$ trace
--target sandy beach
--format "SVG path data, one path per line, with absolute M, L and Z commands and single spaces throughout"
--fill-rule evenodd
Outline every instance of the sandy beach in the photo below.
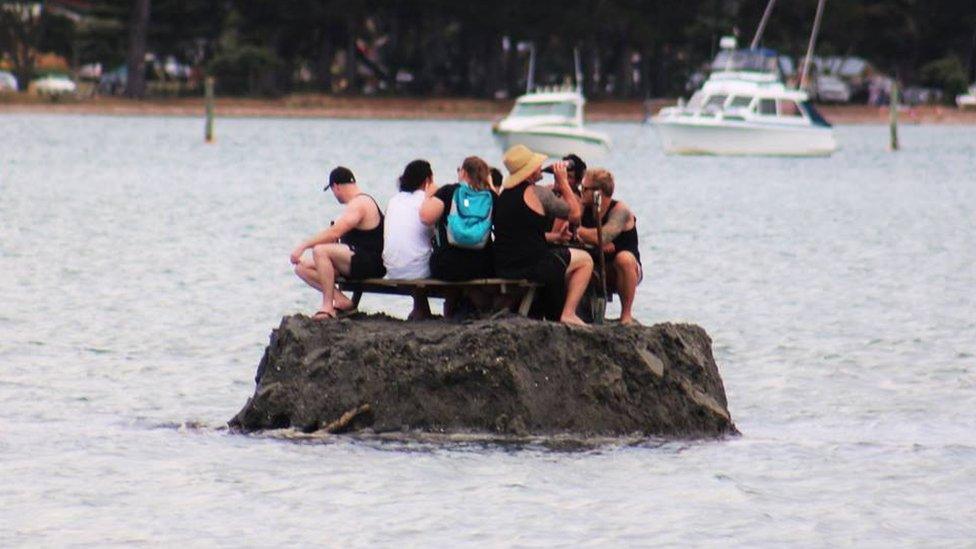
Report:
M 511 109 L 512 101 L 459 98 L 347 97 L 316 94 L 296 94 L 278 98 L 217 98 L 216 108 L 218 116 L 233 117 L 272 117 L 380 119 L 442 119 L 491 120 L 501 118 Z M 204 110 L 203 98 L 153 98 L 140 101 L 117 97 L 66 98 L 55 100 L 22 94 L 0 94 L 0 113 L 29 113 L 140 116 L 201 116 Z M 633 100 L 591 101 L 587 103 L 586 116 L 589 121 L 611 121 L 632 122 L 644 120 L 648 113 L 655 113 L 663 107 L 674 104 L 675 100 L 658 99 L 645 102 Z M 900 119 L 903 124 L 976 124 L 976 110 L 963 111 L 954 107 L 926 105 L 915 107 L 903 107 Z M 822 105 L 818 107 L 827 119 L 836 124 L 867 124 L 888 123 L 888 109 L 863 105 Z

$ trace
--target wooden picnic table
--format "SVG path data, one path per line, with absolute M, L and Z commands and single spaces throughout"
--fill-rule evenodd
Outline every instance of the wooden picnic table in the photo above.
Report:
M 352 299 L 354 306 L 358 306 L 363 293 L 369 293 L 413 296 L 444 297 L 451 292 L 475 289 L 482 289 L 502 295 L 510 295 L 514 297 L 521 297 L 517 312 L 522 316 L 528 315 L 540 284 L 527 280 L 494 278 L 476 279 L 460 282 L 451 282 L 434 279 L 398 279 L 376 278 L 353 280 L 339 278 L 337 282 L 341 290 L 354 293 Z

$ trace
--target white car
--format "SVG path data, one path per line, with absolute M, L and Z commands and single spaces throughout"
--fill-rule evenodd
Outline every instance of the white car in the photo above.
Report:
M 816 96 L 818 101 L 826 102 L 848 103 L 851 99 L 852 93 L 850 87 L 842 80 L 835 76 L 823 75 L 817 77 L 815 87 Z
M 0 71 L 0 92 L 8 91 L 12 91 L 16 92 L 18 89 L 18 82 L 15 76 L 9 72 L 4 71 Z
M 77 90 L 77 85 L 67 77 L 50 75 L 33 81 L 31 85 L 35 92 L 41 95 L 49 95 L 54 96 L 75 93 Z
M 969 87 L 968 94 L 961 94 L 956 97 L 956 103 L 960 109 L 976 108 L 976 84 Z

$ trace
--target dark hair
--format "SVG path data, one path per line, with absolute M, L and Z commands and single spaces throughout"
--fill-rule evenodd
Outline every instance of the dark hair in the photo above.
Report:
M 470 156 L 464 159 L 461 167 L 467 174 L 473 189 L 478 190 L 487 190 L 490 183 L 490 177 L 489 168 L 485 161 L 476 156 Z
M 503 180 L 503 176 L 499 169 L 493 167 L 490 168 L 491 183 L 496 189 L 501 187 Z
M 402 175 L 399 178 L 399 190 L 405 192 L 413 192 L 421 188 L 424 182 L 433 175 L 430 163 L 425 160 L 417 159 L 407 164 Z
M 580 157 L 574 154 L 569 154 L 562 159 L 571 163 L 571 167 L 570 171 L 573 172 L 577 180 L 582 180 L 587 170 L 587 165 Z

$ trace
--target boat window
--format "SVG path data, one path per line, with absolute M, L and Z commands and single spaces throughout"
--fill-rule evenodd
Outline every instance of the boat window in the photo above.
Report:
M 701 107 L 702 103 L 703 95 L 700 91 L 696 91 L 691 97 L 688 102 L 687 106 L 687 110 L 693 111 L 697 111 Z
M 744 108 L 748 107 L 751 103 L 753 98 L 750 96 L 734 96 L 731 101 L 729 107 L 732 108 Z
M 779 116 L 794 117 L 802 116 L 799 106 L 792 100 L 781 100 L 777 100 Z
M 710 96 L 704 104 L 703 111 L 712 113 L 720 111 L 728 96 L 719 94 L 721 95 L 716 95 Z
M 758 101 L 757 107 L 758 113 L 762 115 L 775 116 L 776 114 L 776 103 L 774 99 L 767 98 L 763 98 Z
M 549 115 L 562 116 L 570 118 L 574 117 L 576 113 L 576 108 L 573 103 L 565 102 L 550 102 L 548 103 L 517 103 L 512 113 L 515 116 L 544 116 Z
M 737 50 L 721 50 L 711 62 L 711 71 L 744 71 L 775 72 L 777 68 L 777 56 L 774 51 L 766 49 L 741 49 Z

